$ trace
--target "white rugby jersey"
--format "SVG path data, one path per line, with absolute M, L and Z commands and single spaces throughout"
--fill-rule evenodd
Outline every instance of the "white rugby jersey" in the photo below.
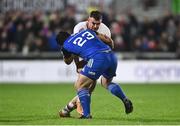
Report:
M 111 37 L 111 33 L 109 28 L 103 23 L 101 23 L 98 30 L 97 31 L 97 32 L 105 35 L 109 37 L 110 39 Z M 74 27 L 73 32 L 73 34 L 75 34 L 81 31 L 82 30 L 88 29 L 87 28 L 87 24 L 86 26 L 87 22 L 88 21 L 84 21 L 79 23 Z

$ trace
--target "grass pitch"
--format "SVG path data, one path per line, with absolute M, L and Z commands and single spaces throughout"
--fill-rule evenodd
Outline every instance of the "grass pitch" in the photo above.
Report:
M 75 111 L 71 114 L 73 118 L 59 118 L 58 114 L 58 110 L 64 106 L 75 94 L 75 91 L 72 84 L 48 84 L 44 85 L 38 84 L 0 84 L 0 125 L 9 125 L 13 124 L 18 125 L 35 125 L 99 125 L 122 125 L 126 124 L 131 125 L 152 125 L 150 124 L 163 125 L 168 124 L 173 125 L 180 124 L 180 85 L 176 84 L 168 84 L 164 85 L 160 84 L 152 85 L 147 84 L 143 85 L 120 85 L 126 94 L 133 102 L 134 106 L 134 110 L 132 114 L 126 115 L 124 111 L 124 107 L 121 101 L 112 95 L 99 85 L 96 88 L 92 96 L 91 112 L 92 112 L 93 119 L 89 120 L 84 120 L 78 119 L 78 115 Z

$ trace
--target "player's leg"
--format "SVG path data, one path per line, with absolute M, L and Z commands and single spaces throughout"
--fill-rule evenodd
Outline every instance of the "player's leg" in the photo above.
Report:
M 78 96 L 75 96 L 64 108 L 59 111 L 59 116 L 62 117 L 70 117 L 70 112 L 72 112 L 75 108 L 76 110 L 77 106 Z
M 90 104 L 91 96 L 90 98 L 89 88 L 90 84 L 92 84 L 94 80 L 91 79 L 85 76 L 86 75 L 79 74 L 77 82 L 75 84 L 78 96 L 83 109 L 83 113 L 82 118 L 91 118 L 90 111 Z
M 104 87 L 111 92 L 111 94 L 115 95 L 117 97 L 122 100 L 123 104 L 124 102 L 125 110 L 126 114 L 128 114 L 132 112 L 133 110 L 133 106 L 131 100 L 126 97 L 126 96 L 119 85 L 116 83 L 111 82 L 112 79 L 109 79 L 111 80 L 104 78 L 106 77 L 102 77 L 101 80 L 101 82 L 103 86 Z
M 76 110 L 81 116 L 83 113 L 83 109 L 80 102 L 79 98 L 77 96 L 76 102 L 76 106 L 77 106 Z M 91 95 L 94 90 L 96 86 L 96 81 L 93 81 L 92 85 L 91 83 L 89 89 L 90 97 Z
M 76 65 L 77 71 L 77 73 L 80 73 L 83 68 L 87 63 L 86 61 L 82 60 L 80 62 L 79 57 L 76 57 L 74 60 Z M 80 102 L 79 98 L 78 97 L 75 99 L 76 103 L 75 101 L 77 108 L 76 109 L 79 114 L 82 115 L 83 114 L 83 110 L 81 105 Z M 90 96 L 93 91 L 96 85 L 96 81 L 93 81 L 92 85 L 91 83 L 90 85 L 89 90 Z
M 81 72 L 76 84 L 77 92 L 79 93 L 77 93 L 81 103 L 83 110 L 83 119 L 84 117 L 86 118 L 90 117 L 90 96 L 89 89 L 90 85 L 96 81 L 100 76 L 101 74 L 102 76 L 102 69 L 103 71 L 105 66 L 104 64 L 105 60 L 104 59 L 101 55 L 99 55 L 96 57 L 94 58 L 99 58 L 100 56 L 100 59 L 90 59 L 87 64 L 86 64 Z M 94 90 L 94 87 L 91 88 Z
M 106 88 L 108 90 L 114 95 L 123 101 L 125 107 L 125 111 L 127 114 L 132 112 L 133 110 L 132 102 L 128 99 L 121 88 L 118 84 L 112 82 L 113 77 L 116 75 L 117 64 L 117 60 L 116 56 L 112 53 L 110 54 L 109 55 L 110 59 L 111 59 L 109 63 L 109 68 L 104 72 L 102 77 L 101 78 L 101 82 L 102 86 Z
M 102 86 L 106 88 L 108 90 L 113 94 L 122 100 L 126 98 L 126 97 L 120 86 L 117 84 L 110 81 L 112 81 L 112 77 L 111 79 L 106 79 L 103 75 L 101 78 L 101 82 Z
M 59 111 L 59 116 L 62 117 L 70 117 L 70 112 L 71 112 L 76 109 L 76 110 L 81 116 L 83 114 L 83 110 L 79 99 L 78 96 L 78 95 L 74 97 L 64 108 Z M 91 83 L 90 85 L 89 90 L 90 96 L 93 91 L 96 85 L 96 81 L 93 81 L 92 85 Z
M 70 117 L 70 112 L 72 112 L 75 108 L 80 115 L 84 114 L 83 113 L 83 110 L 81 104 L 80 105 L 80 101 L 78 97 L 79 96 L 75 96 L 64 108 L 59 111 L 60 118 L 61 117 Z M 78 75 L 82 69 L 82 68 L 88 63 L 82 60 L 80 62 L 78 56 L 77 58 L 76 56 L 75 61 L 76 66 Z M 90 85 L 89 89 L 90 93 L 91 94 L 95 87 L 96 83 L 96 81 L 95 81 Z

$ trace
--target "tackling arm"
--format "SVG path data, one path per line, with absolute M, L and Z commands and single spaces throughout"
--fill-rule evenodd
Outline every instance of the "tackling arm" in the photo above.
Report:
M 74 61 L 76 66 L 76 70 L 78 74 L 79 73 L 87 62 L 83 60 L 79 61 L 79 57 L 75 55 L 69 53 L 65 50 L 62 50 L 64 62 L 68 65 L 72 63 L 73 59 Z
M 85 65 L 86 63 L 87 65 L 87 62 L 83 60 L 79 61 L 79 57 L 74 55 L 74 60 L 76 67 L 77 73 L 79 73 Z
M 67 51 L 63 48 L 61 51 L 62 51 L 63 57 L 64 62 L 68 65 L 71 64 L 74 58 L 72 54 Z
M 73 60 L 73 56 L 69 56 L 71 57 L 63 57 L 64 61 L 67 65 L 71 64 Z
M 97 36 L 106 44 L 109 45 L 113 50 L 114 48 L 114 43 L 112 39 L 105 35 L 100 33 L 96 32 Z

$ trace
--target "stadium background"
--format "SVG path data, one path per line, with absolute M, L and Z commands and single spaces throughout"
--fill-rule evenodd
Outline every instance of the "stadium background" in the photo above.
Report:
M 69 122 L 65 120 L 59 122 L 54 115 L 54 106 L 57 110 L 60 104 L 61 108 L 75 94 L 72 84 L 77 79 L 74 64 L 69 66 L 65 65 L 62 60 L 62 56 L 59 52 L 59 49 L 55 41 L 55 35 L 62 29 L 66 29 L 70 34 L 75 25 L 79 22 L 87 19 L 90 11 L 98 9 L 103 13 L 103 22 L 110 28 L 115 45 L 115 51 L 119 60 L 119 64 L 115 81 L 123 84 L 123 87 L 136 103 L 136 106 L 141 106 L 142 101 L 138 102 L 139 97 L 143 99 L 150 98 L 154 99 L 157 97 L 162 100 L 165 96 L 167 101 L 160 101 L 161 105 L 155 107 L 160 107 L 165 104 L 169 105 L 162 110 L 166 109 L 163 115 L 155 115 L 159 117 L 153 119 L 154 113 L 160 113 L 163 111 L 153 111 L 150 109 L 146 116 L 142 113 L 135 114 L 126 120 L 126 116 L 121 115 L 120 124 L 180 124 L 179 116 L 179 98 L 180 94 L 178 92 L 180 80 L 180 16 L 180 0 L 89 0 L 1 0 L 0 3 L 0 98 L 0 112 L 4 113 L 0 115 L 0 124 L 89 124 L 87 122 L 79 123 L 72 119 Z M 40 115 L 36 121 L 35 116 L 26 115 L 18 116 L 14 116 L 18 113 L 25 111 L 27 106 L 23 103 L 17 102 L 22 100 L 17 97 L 27 95 L 23 102 L 30 102 L 25 100 L 29 98 L 36 104 L 35 99 L 42 98 L 42 103 L 45 96 L 50 101 L 50 97 L 65 95 L 64 88 L 68 92 L 74 92 L 66 97 L 59 103 L 57 98 L 57 103 L 49 106 L 49 111 L 46 110 L 46 115 L 42 117 L 42 111 L 35 113 Z M 98 113 L 94 115 L 101 118 L 99 120 L 95 118 L 95 122 L 90 124 L 119 124 L 115 116 L 110 122 L 103 120 L 101 113 Z M 9 114 L 10 108 L 18 105 L 23 108 Z M 98 91 L 102 92 L 98 85 L 96 94 L 98 97 Z M 143 105 L 148 108 L 152 101 L 148 101 L 150 103 Z M 38 107 L 34 105 L 28 108 Z M 169 98 L 170 100 L 173 105 L 169 104 Z M 44 117 L 48 119 L 43 122 Z M 106 115 L 105 119 L 110 118 Z M 144 91 L 138 92 L 139 89 Z M 47 94 L 42 91 L 46 90 Z M 35 92 L 37 88 L 39 92 Z M 155 100 L 157 105 L 159 102 Z M 47 117 L 47 113 L 51 113 Z M 58 92 L 58 87 L 61 92 Z M 140 117 L 143 115 L 144 119 Z M 14 99 L 12 103 L 10 101 Z

